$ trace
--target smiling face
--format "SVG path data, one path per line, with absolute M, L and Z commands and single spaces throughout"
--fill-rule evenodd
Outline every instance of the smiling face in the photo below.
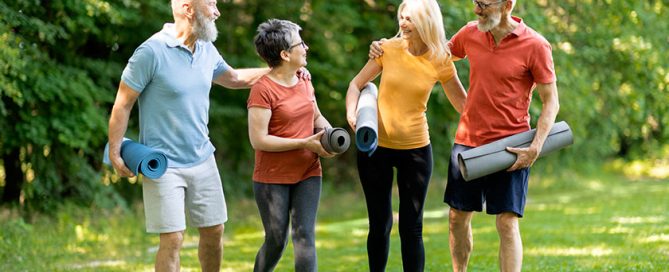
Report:
M 203 41 L 212 42 L 216 40 L 218 32 L 215 24 L 215 20 L 220 16 L 220 12 L 218 10 L 216 6 L 217 0 L 193 0 L 192 4 L 194 9 L 195 18 L 194 22 L 192 26 L 193 31 L 198 39 Z
M 285 50 L 287 58 L 287 62 L 294 65 L 298 67 L 305 67 L 307 64 L 307 52 L 309 48 L 300 36 L 299 32 L 295 31 L 296 32 L 292 32 L 291 37 L 292 42 L 288 49 Z
M 401 36 L 404 40 L 411 41 L 421 40 L 420 35 L 417 30 L 416 25 L 413 20 L 407 6 L 403 6 L 405 7 L 400 11 L 399 16 L 399 23 L 401 34 Z
M 480 3 L 487 5 L 488 6 L 484 9 L 479 6 L 475 4 L 474 12 L 478 17 L 478 23 L 477 28 L 483 32 L 487 32 L 493 29 L 499 25 L 503 16 L 503 12 L 505 1 L 500 2 L 496 1 L 485 0 L 481 0 Z

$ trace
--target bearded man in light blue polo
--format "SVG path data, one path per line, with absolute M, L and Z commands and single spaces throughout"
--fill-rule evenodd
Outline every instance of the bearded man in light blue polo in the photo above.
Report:
M 155 265 L 155 271 L 178 271 L 180 265 L 179 254 L 186 225 L 186 210 L 190 217 L 191 224 L 198 228 L 200 237 L 198 254 L 202 271 L 219 271 L 221 263 L 223 225 L 227 219 L 227 210 L 220 177 L 213 154 L 215 149 L 208 136 L 209 93 L 213 82 L 228 88 L 249 88 L 258 78 L 269 72 L 269 68 L 234 69 L 227 64 L 212 43 L 216 39 L 217 31 L 214 21 L 220 16 L 215 0 L 171 0 L 174 23 L 166 23 L 162 30 L 155 34 L 138 47 L 124 69 L 109 123 L 109 135 L 110 159 L 114 168 L 121 176 L 130 177 L 134 174 L 128 169 L 120 155 L 121 142 L 126 131 L 132 107 L 138 100 L 140 128 L 139 142 L 167 155 L 169 168 L 163 176 L 155 180 L 143 178 L 143 194 L 147 232 L 160 234 L 160 243 Z

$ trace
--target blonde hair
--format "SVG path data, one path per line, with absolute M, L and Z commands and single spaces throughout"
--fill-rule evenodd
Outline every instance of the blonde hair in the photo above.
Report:
M 443 62 L 450 59 L 451 55 L 443 24 L 443 17 L 439 5 L 436 0 L 405 0 L 399 5 L 397 16 L 399 21 L 402 12 L 406 10 L 417 30 L 421 39 L 425 43 L 429 50 L 429 59 L 439 62 Z M 401 28 L 397 35 L 399 38 L 402 34 Z

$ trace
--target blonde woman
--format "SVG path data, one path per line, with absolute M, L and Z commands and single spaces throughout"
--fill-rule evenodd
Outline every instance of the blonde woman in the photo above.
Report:
M 347 119 L 351 127 L 355 129 L 357 104 L 361 87 L 381 74 L 381 78 L 378 97 L 379 147 L 370 157 L 367 153 L 358 152 L 358 172 L 366 199 L 369 221 L 369 230 L 367 244 L 370 271 L 385 271 L 389 248 L 389 236 L 392 226 L 392 204 L 393 167 L 397 170 L 397 181 L 400 200 L 399 213 L 399 228 L 404 271 L 423 271 L 425 257 L 422 236 L 422 219 L 424 203 L 432 171 L 432 153 L 426 116 L 427 103 L 432 89 L 436 82 L 440 82 L 451 104 L 459 113 L 464 108 L 466 93 L 457 76 L 448 47 L 439 6 L 435 0 L 404 0 L 398 10 L 399 31 L 396 37 L 383 43 L 384 56 L 367 62 L 350 83 L 346 96 Z

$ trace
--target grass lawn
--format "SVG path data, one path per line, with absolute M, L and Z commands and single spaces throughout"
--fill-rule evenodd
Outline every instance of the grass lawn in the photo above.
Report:
M 633 180 L 607 173 L 565 175 L 559 178 L 545 177 L 533 172 L 525 216 L 521 221 L 524 250 L 524 271 L 669 271 L 669 180 Z M 133 212 L 109 211 L 92 211 L 79 208 L 64 208 L 51 217 L 38 216 L 28 225 L 10 210 L 0 210 L 0 271 L 152 271 L 158 236 L 144 233 L 142 206 L 137 204 Z M 367 271 L 366 245 L 367 223 L 363 196 L 359 185 L 355 184 L 345 192 L 326 186 L 321 202 L 317 232 L 319 271 Z M 253 200 L 228 197 L 230 220 L 226 226 L 223 271 L 252 271 L 254 256 L 263 239 L 262 227 Z M 424 224 L 424 238 L 426 250 L 426 271 L 449 271 L 451 266 L 448 245 L 447 207 L 441 202 L 445 181 L 434 179 L 428 196 Z M 498 271 L 497 262 L 498 241 L 493 216 L 478 214 L 473 218 L 474 250 L 470 262 L 470 271 Z M 196 231 L 188 230 L 182 252 L 182 271 L 199 271 Z M 394 225 L 388 271 L 401 271 L 400 240 Z M 288 247 L 276 271 L 292 271 L 292 247 Z

